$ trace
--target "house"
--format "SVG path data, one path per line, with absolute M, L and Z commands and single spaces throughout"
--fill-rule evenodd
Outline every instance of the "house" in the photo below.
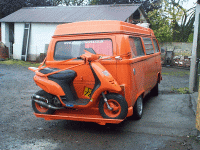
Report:
M 0 42 L 1 40 L 1 26 L 0 28 Z
M 16 59 L 26 60 L 33 61 L 42 54 L 46 53 L 50 40 L 53 35 L 57 25 L 65 23 L 77 22 L 77 21 L 100 20 L 117 20 L 124 21 L 132 23 L 146 23 L 147 21 L 145 14 L 143 10 L 140 5 L 136 4 L 124 4 L 120 5 L 114 4 L 116 5 L 101 5 L 79 6 L 63 6 L 41 7 L 29 7 L 23 8 L 1 19 L 0 18 L 1 26 L 2 41 L 9 49 L 10 56 Z

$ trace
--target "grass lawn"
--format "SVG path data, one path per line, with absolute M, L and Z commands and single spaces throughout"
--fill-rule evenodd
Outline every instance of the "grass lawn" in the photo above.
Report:
M 18 65 L 28 67 L 37 67 L 41 64 L 40 63 L 28 62 L 27 62 L 20 60 L 19 60 L 8 59 L 4 61 L 0 61 L 0 64 L 13 65 Z

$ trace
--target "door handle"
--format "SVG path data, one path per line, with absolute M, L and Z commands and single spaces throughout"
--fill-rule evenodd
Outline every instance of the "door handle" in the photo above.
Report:
M 136 72 L 134 67 L 133 70 L 134 76 Z

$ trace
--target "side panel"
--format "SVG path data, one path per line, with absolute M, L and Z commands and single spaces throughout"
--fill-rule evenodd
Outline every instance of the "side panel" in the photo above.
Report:
M 157 71 L 156 73 L 157 68 L 156 70 L 157 65 L 155 60 L 156 60 L 155 54 L 152 54 L 152 56 L 146 56 L 145 63 L 144 61 L 145 66 L 144 67 L 145 73 L 145 77 L 144 81 L 145 79 L 144 83 L 145 82 L 144 86 L 145 92 L 147 92 L 151 90 L 155 85 L 157 81 Z
M 117 46 L 117 55 L 126 54 L 124 53 L 131 52 L 132 55 L 128 58 L 122 58 L 122 60 L 118 60 L 117 63 L 117 82 L 121 85 L 125 85 L 125 97 L 128 103 L 128 107 L 133 106 L 138 97 L 139 96 L 143 93 L 146 94 L 155 86 L 158 80 L 158 75 L 161 71 L 160 58 L 160 53 L 158 52 L 154 52 L 155 50 L 153 46 L 152 48 L 153 52 L 152 53 L 147 55 L 145 50 L 144 43 L 140 37 L 141 36 L 134 36 L 141 39 L 141 47 L 143 48 L 144 52 L 145 53 L 139 53 L 138 51 L 134 54 L 133 50 L 134 45 L 130 45 L 129 38 L 133 36 L 125 35 L 121 35 L 116 38 Z M 135 49 L 137 49 L 138 43 L 135 43 Z M 135 55 L 138 53 L 140 55 Z
M 116 79 L 119 85 L 124 85 L 125 87 L 125 98 L 128 104 L 128 107 L 133 106 L 133 102 L 135 101 L 137 92 L 136 84 L 133 74 L 134 76 L 131 65 L 130 56 L 128 57 L 123 57 L 122 60 L 117 60 L 117 77 Z M 129 52 L 131 52 L 130 47 L 129 41 L 128 40 L 128 36 L 123 35 L 120 35 L 116 36 L 117 54 L 118 55 L 126 54 Z
M 157 74 L 156 69 L 157 71 L 156 66 L 157 68 L 156 59 L 155 50 L 153 44 L 152 38 L 150 37 L 142 37 L 141 40 L 142 38 L 143 45 L 145 52 L 146 56 L 145 67 L 145 94 L 152 89 L 155 85 L 157 81 Z

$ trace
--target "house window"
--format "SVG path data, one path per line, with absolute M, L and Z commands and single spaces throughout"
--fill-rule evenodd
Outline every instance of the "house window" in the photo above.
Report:
M 89 40 L 71 41 L 60 41 L 56 43 L 55 50 L 54 59 L 57 60 L 65 60 L 73 58 L 78 57 L 86 52 L 83 51 L 86 50 L 92 53 L 97 54 L 101 54 L 109 56 L 111 56 L 113 55 L 112 48 L 112 41 L 109 39 L 101 39 L 97 40 Z
M 144 52 L 141 40 L 141 38 L 137 37 L 129 37 L 129 41 L 133 55 L 131 56 L 135 57 L 144 55 Z

